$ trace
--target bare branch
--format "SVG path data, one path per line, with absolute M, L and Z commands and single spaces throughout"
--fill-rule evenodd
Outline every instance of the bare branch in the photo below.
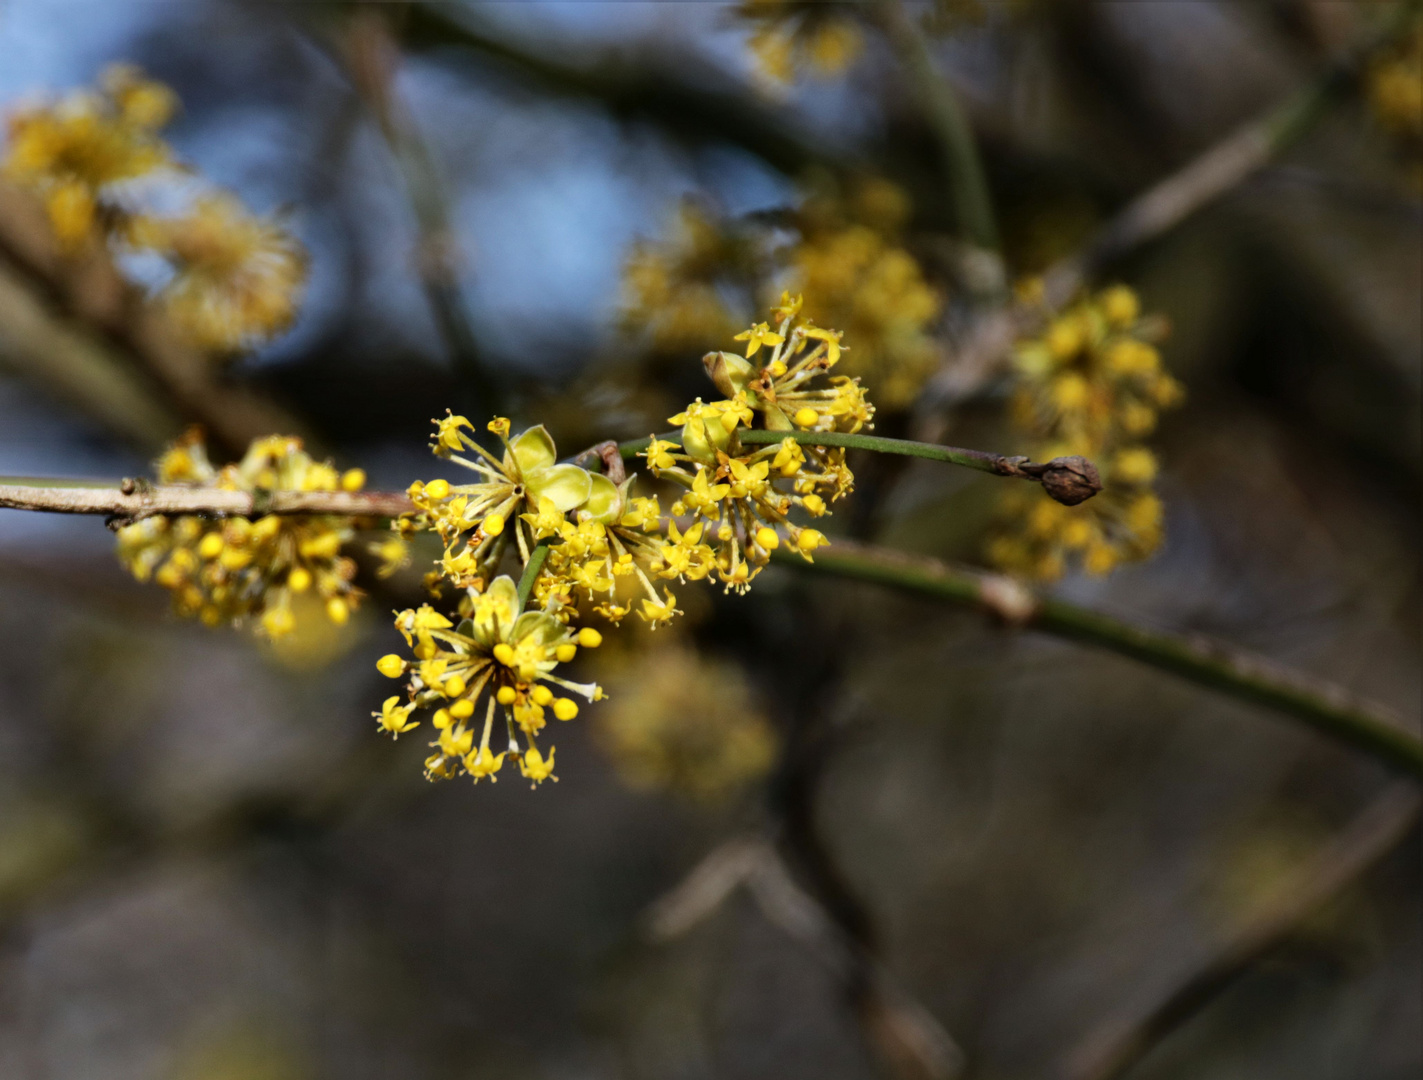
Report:
M 133 520 L 163 514 L 213 517 L 312 514 L 358 517 L 395 517 L 415 509 L 404 493 L 364 492 L 279 491 L 263 494 L 212 488 L 171 485 L 155 486 L 129 481 L 118 487 L 53 486 L 63 482 L 16 483 L 0 477 L 0 508 L 75 514 L 104 514 Z
M 978 607 L 1011 624 L 1099 646 L 1237 698 L 1263 705 L 1369 754 L 1396 769 L 1423 779 L 1423 744 L 1390 710 L 1359 698 L 1339 686 L 1298 673 L 1266 659 L 1201 636 L 1176 634 L 1142 627 L 1057 598 L 1039 598 L 1011 578 L 951 567 L 935 559 L 871 547 L 837 538 L 831 547 L 817 552 L 813 565 L 791 552 L 777 551 L 771 556 L 774 562 L 810 573 L 828 573 L 903 589 L 917 594 Z
M 1388 790 L 1283 886 L 1270 904 L 1258 911 L 1172 990 L 1143 1009 L 1131 1008 L 1126 1016 L 1112 1018 L 1088 1036 L 1068 1057 L 1063 1080 L 1116 1080 L 1170 1032 L 1189 1020 L 1268 952 L 1288 938 L 1304 920 L 1354 882 L 1407 838 L 1417 820 L 1423 801 L 1414 785 L 1408 783 Z

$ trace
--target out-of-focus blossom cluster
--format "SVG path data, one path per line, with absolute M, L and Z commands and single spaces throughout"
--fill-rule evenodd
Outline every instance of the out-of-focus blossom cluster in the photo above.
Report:
M 636 670 L 614 683 L 611 702 L 598 711 L 594 732 L 622 778 L 635 790 L 672 790 L 702 801 L 716 801 L 764 775 L 774 760 L 778 739 L 739 665 L 707 658 L 685 646 L 673 643 L 637 660 Z
M 82 90 L 15 109 L 7 117 L 8 140 L 0 174 L 41 198 L 62 250 L 74 255 L 98 243 L 119 255 L 157 255 L 167 267 L 166 280 L 157 287 L 156 299 L 180 331 L 201 349 L 224 354 L 260 345 L 288 327 L 295 317 L 306 278 L 305 258 L 299 245 L 277 222 L 251 214 L 233 194 L 199 183 L 190 169 L 181 166 L 160 132 L 179 106 L 176 94 L 130 65 L 116 65 L 103 72 L 98 90 Z
M 796 209 L 757 218 L 728 220 L 690 203 L 683 208 L 678 229 L 666 242 L 635 246 L 625 269 L 626 325 L 635 330 L 645 329 L 658 348 L 675 349 L 693 341 L 724 341 L 732 327 L 746 317 L 743 297 L 759 293 L 765 300 L 785 290 L 805 296 L 805 315 L 820 324 L 842 327 L 856 347 L 845 355 L 841 372 L 862 377 L 884 407 L 907 407 L 943 357 L 932 330 L 943 306 L 942 294 L 926 280 L 918 259 L 904 246 L 903 231 L 912 210 L 908 198 L 898 186 L 876 178 L 839 186 L 819 185 Z
M 1079 506 L 1063 506 L 1037 489 L 1011 488 L 1003 494 L 999 521 L 987 545 L 991 560 L 1009 572 L 1046 580 L 1056 579 L 1074 564 L 1092 574 L 1106 574 L 1121 562 L 1143 559 L 1156 550 L 1162 539 L 1162 506 L 1153 489 L 1158 461 L 1143 441 L 1155 428 L 1160 411 L 1179 404 L 1184 390 L 1165 370 L 1156 345 L 1166 332 L 1163 321 L 1142 317 L 1137 295 L 1122 285 L 1082 299 L 1051 320 L 1042 336 L 1020 343 L 1015 354 L 1016 387 L 1010 408 L 1013 425 L 1027 438 L 1026 453 L 1038 460 L 1079 454 L 1097 463 L 1104 487 L 1101 495 Z
M 357 565 L 340 551 L 353 534 L 352 520 L 342 517 L 268 514 L 252 520 L 240 517 L 213 519 L 194 516 L 148 516 L 121 527 L 116 535 L 119 560 L 139 581 L 153 581 L 171 592 L 176 613 L 210 625 L 253 623 L 262 635 L 279 639 L 296 628 L 295 599 L 309 595 L 319 598 L 327 619 L 339 625 L 346 623 L 361 594 L 353 584 Z M 218 470 L 210 463 L 199 431 L 191 430 L 155 463 L 158 483 L 267 494 L 279 491 L 358 491 L 365 481 L 360 469 L 339 473 L 328 463 L 313 461 L 296 437 L 273 436 L 255 440 L 241 461 Z
M 737 298 L 752 291 L 764 259 L 760 238 L 751 228 L 737 228 L 697 201 L 684 201 L 668 238 L 658 243 L 640 242 L 634 245 L 624 265 L 624 324 L 632 332 L 646 331 L 656 351 L 667 353 L 705 348 L 707 343 L 728 340 L 741 321 Z
M 751 26 L 748 46 L 762 75 L 773 85 L 789 84 L 806 70 L 818 77 L 831 77 L 839 74 L 857 59 L 863 47 L 863 32 L 856 16 L 855 5 L 826 3 L 821 0 L 741 0 L 735 10 L 736 17 Z
M 1378 123 L 1395 139 L 1400 154 L 1411 172 L 1411 180 L 1419 193 L 1423 195 L 1423 14 L 1415 19 L 1412 29 L 1393 47 L 1378 58 L 1366 74 L 1369 100 Z

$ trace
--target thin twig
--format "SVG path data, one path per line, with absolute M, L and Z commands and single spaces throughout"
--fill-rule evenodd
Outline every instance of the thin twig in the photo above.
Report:
M 745 429 L 735 433 L 740 442 L 750 445 L 774 445 L 788 438 L 802 445 L 849 448 L 943 462 L 999 476 L 1030 480 L 1041 484 L 1050 496 L 1067 505 L 1075 505 L 1103 490 L 1095 464 L 1079 456 L 1055 458 L 1045 463 L 1035 463 L 1023 456 L 1011 456 L 926 442 L 896 439 L 856 433 Z M 629 460 L 646 451 L 653 436 L 616 444 L 622 457 Z M 670 433 L 654 438 L 676 442 L 680 440 L 679 433 Z
M 997 252 L 1000 243 L 987 178 L 971 125 L 952 85 L 938 70 L 927 36 L 899 0 L 875 0 L 873 9 L 891 45 L 912 82 L 926 116 L 938 140 L 943 157 L 949 197 L 959 226 L 966 238 L 984 252 Z M 1004 282 L 1000 261 L 996 285 L 1000 290 Z
M 1418 818 L 1423 802 L 1414 784 L 1394 787 L 1368 806 L 1343 832 L 1325 846 L 1281 888 L 1271 903 L 1257 912 L 1200 965 L 1192 970 L 1169 992 L 1143 1009 L 1133 1006 L 1127 1016 L 1114 1018 L 1092 1032 L 1069 1056 L 1061 1074 L 1065 1080 L 1117 1080 L 1167 1035 L 1194 1016 L 1272 949 L 1288 939 L 1307 918 L 1367 872 L 1407 838 Z
M 438 328 L 457 371 L 473 390 L 487 397 L 494 388 L 481 358 L 458 280 L 458 245 L 448 209 L 449 202 L 434 154 L 396 90 L 395 82 L 400 60 L 399 49 L 383 12 L 361 9 L 352 14 L 346 30 L 344 52 L 353 85 L 373 115 L 400 172 L 418 230 L 416 269 Z
M 215 517 L 252 517 L 267 514 L 308 514 L 356 517 L 395 517 L 415 510 L 407 495 L 397 492 L 367 492 L 281 491 L 259 493 L 177 485 L 155 486 L 129 481 L 119 486 L 74 486 L 63 481 L 16 483 L 10 478 L 0 478 L 0 508 L 71 514 L 104 514 L 130 520 L 161 514 Z
M 745 887 L 765 917 L 788 935 L 807 946 L 838 982 L 850 990 L 858 1016 L 870 1039 L 893 1066 L 897 1075 L 918 1080 L 948 1080 L 960 1071 L 963 1052 L 930 1012 L 905 992 L 885 967 L 839 925 L 830 912 L 797 882 L 773 843 L 759 836 L 735 837 L 714 848 L 679 884 L 650 906 L 644 920 L 650 939 L 661 944 L 677 938 L 714 914 L 738 888 Z
M 981 608 L 1012 625 L 1029 628 L 1101 647 L 1243 700 L 1263 705 L 1369 754 L 1393 768 L 1423 779 L 1423 741 L 1403 728 L 1400 720 L 1384 707 L 1358 699 L 1339 686 L 1302 675 L 1266 659 L 1203 637 L 1175 634 L 1135 625 L 1063 600 L 1039 597 L 1012 578 L 949 567 L 935 559 L 898 553 L 837 539 L 831 547 L 816 552 L 813 564 L 783 549 L 773 553 L 773 561 L 809 572 L 853 578 Z

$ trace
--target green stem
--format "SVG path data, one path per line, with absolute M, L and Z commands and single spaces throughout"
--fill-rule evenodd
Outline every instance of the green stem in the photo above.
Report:
M 525 567 L 518 585 L 519 610 L 522 612 L 526 606 L 535 581 L 547 558 L 548 552 L 548 546 L 544 541 L 536 544 Z
M 1380 708 L 1357 700 L 1337 686 L 1316 682 L 1266 660 L 1206 639 L 1146 629 L 1059 599 L 1040 599 L 1013 579 L 955 569 L 936 561 L 836 540 L 833 547 L 816 553 L 813 565 L 785 550 L 773 552 L 773 561 L 814 573 L 830 574 L 879 584 L 930 597 L 983 607 L 1012 623 L 1109 650 L 1237 698 L 1259 704 L 1300 721 L 1322 733 L 1365 752 L 1393 768 L 1423 779 L 1423 741 L 1399 726 Z
M 1026 458 L 1001 455 L 988 452 L 915 441 L 852 433 L 743 429 L 736 432 L 740 442 L 749 445 L 773 445 L 789 438 L 802 445 L 850 448 L 944 462 L 997 475 L 1036 479 L 1021 470 L 1031 464 Z M 619 452 L 624 459 L 631 459 L 644 452 L 653 438 L 680 444 L 680 431 L 618 443 Z
M 937 69 L 928 39 L 913 17 L 904 10 L 900 0 L 876 0 L 876 9 L 889 41 L 912 80 L 926 115 L 939 141 L 944 160 L 948 191 L 960 228 L 975 245 L 989 252 L 998 252 L 999 239 L 986 175 L 971 126 L 952 86 Z

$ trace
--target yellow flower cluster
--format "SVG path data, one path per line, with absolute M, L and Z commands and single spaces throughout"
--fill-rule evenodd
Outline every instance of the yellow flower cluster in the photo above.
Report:
M 1141 441 L 1155 429 L 1159 412 L 1180 403 L 1182 386 L 1166 372 L 1153 341 L 1161 337 L 1162 323 L 1141 317 L 1139 298 L 1125 286 L 1115 286 L 1081 300 L 1051 321 L 1042 337 L 1021 343 L 1015 354 L 1017 385 L 1011 408 L 1012 422 L 1030 439 L 1029 454 L 1039 461 L 1062 455 L 1082 455 L 1097 463 L 1105 488 L 1100 496 L 1075 507 L 1061 506 L 1036 489 L 1013 488 L 1004 493 L 999 525 L 989 540 L 988 557 L 1005 570 L 1045 580 L 1057 579 L 1075 562 L 1091 574 L 1105 574 L 1121 562 L 1146 558 L 1159 546 L 1162 535 L 1162 507 L 1152 488 L 1158 462 Z
M 942 354 L 929 329 L 942 309 L 942 298 L 925 280 L 916 258 L 901 245 L 900 234 L 911 210 L 907 196 L 894 184 L 873 178 L 858 185 L 847 200 L 823 194 L 808 199 L 799 215 L 802 240 L 790 251 L 791 287 L 809 297 L 805 314 L 826 324 L 843 327 L 856 344 L 845 370 L 868 380 L 882 405 L 896 409 L 909 405 L 938 364 Z
M 683 202 L 672 234 L 664 243 L 652 244 L 641 242 L 633 246 L 624 268 L 623 323 L 632 332 L 647 332 L 655 349 L 664 353 L 673 353 L 730 337 L 738 322 L 727 302 L 728 295 L 750 279 L 756 261 L 754 244 L 692 200 Z
M 574 632 L 547 610 L 522 610 L 517 587 L 510 577 L 499 576 L 483 590 L 471 586 L 461 594 L 457 624 L 428 605 L 398 613 L 394 624 L 413 651 L 414 663 L 390 653 L 377 663 L 378 670 L 391 679 L 408 675 L 406 703 L 397 694 L 386 699 L 376 717 L 380 728 L 395 737 L 419 725 L 410 715 L 418 708 L 436 707 L 431 721 L 438 734 L 426 763 L 426 776 L 434 781 L 462 775 L 495 781 L 507 755 L 518 759 L 521 774 L 535 785 L 553 776 L 555 750 L 551 746 L 546 757 L 536 744 L 549 712 L 560 721 L 572 720 L 580 710 L 572 698 L 558 696 L 557 686 L 595 702 L 603 696 L 596 684 L 573 684 L 554 674 L 558 664 L 573 659 L 579 646 L 597 647 L 602 637 L 590 627 Z M 490 746 L 496 714 L 503 715 L 508 747 L 495 755 Z
M 704 659 L 694 650 L 678 645 L 658 649 L 638 664 L 637 675 L 617 684 L 612 702 L 598 712 L 595 734 L 627 784 L 637 790 L 675 790 L 699 800 L 713 801 L 766 774 L 774 759 L 777 743 L 776 734 L 755 699 L 739 665 Z
M 807 68 L 818 77 L 830 77 L 844 71 L 859 55 L 863 47 L 862 31 L 853 16 L 853 5 L 826 3 L 821 0 L 741 0 L 736 9 L 737 17 L 755 26 L 747 43 L 762 74 L 778 85 L 792 82 L 800 70 Z
M 97 222 L 122 214 L 118 185 L 172 164 L 171 148 L 156 134 L 173 115 L 178 101 L 164 85 L 146 79 L 133 67 L 119 64 L 104 71 L 99 92 L 75 91 L 52 103 L 19 108 L 8 116 L 8 152 L 0 170 L 9 179 L 32 190 L 44 199 L 55 234 L 70 249 L 89 237 Z
M 1395 47 L 1385 52 L 1370 68 L 1367 74 L 1368 97 L 1379 124 L 1397 140 L 1400 152 L 1411 167 L 1415 183 L 1423 191 L 1423 16 L 1418 16 L 1410 30 Z
M 798 209 L 775 223 L 796 233 L 794 242 L 777 247 L 766 223 L 717 219 L 695 205 L 684 206 L 679 231 L 665 243 L 636 245 L 625 266 L 625 324 L 631 329 L 648 331 L 656 348 L 670 352 L 700 341 L 726 339 L 737 318 L 738 297 L 765 291 L 772 281 L 806 297 L 805 316 L 821 324 L 843 327 L 856 346 L 844 359 L 843 373 L 863 377 L 881 404 L 898 409 L 909 405 L 943 356 L 931 330 L 943 307 L 942 295 L 926 280 L 918 260 L 903 246 L 902 233 L 912 208 L 903 190 L 885 180 L 871 179 L 854 184 L 846 194 L 830 189 L 812 192 Z
M 352 535 L 350 519 L 323 516 L 265 515 L 254 521 L 238 517 L 217 520 L 185 515 L 172 517 L 145 517 L 117 530 L 118 559 L 140 581 L 152 580 L 172 592 L 175 611 L 210 626 L 254 620 L 260 633 L 279 639 L 296 628 L 292 597 L 310 592 L 324 601 L 325 616 L 338 625 L 346 622 L 361 593 L 352 585 L 356 564 L 339 552 Z M 155 464 L 159 483 L 251 492 L 360 490 L 365 475 L 357 468 L 340 475 L 331 465 L 311 460 L 298 438 L 275 436 L 255 440 L 241 461 L 218 470 L 211 465 L 198 431 L 190 431 Z
M 8 118 L 8 148 L 0 173 L 42 198 L 61 247 L 72 252 L 97 239 L 122 252 L 142 252 L 162 257 L 171 274 L 156 296 L 176 327 L 199 348 L 225 354 L 258 345 L 287 328 L 295 317 L 307 273 L 300 245 L 273 221 L 252 215 L 232 194 L 214 190 L 195 198 L 179 213 L 160 213 L 150 208 L 161 194 L 178 195 L 192 187 L 191 171 L 182 169 L 159 132 L 178 107 L 173 91 L 125 64 L 106 70 L 98 91 L 75 91 L 55 101 L 17 109 Z M 161 179 L 167 184 L 147 184 L 141 192 L 131 182 L 142 177 Z
M 727 353 L 708 353 L 703 362 L 715 385 L 727 398 L 706 403 L 699 399 L 669 421 L 683 425 L 677 440 L 654 439 L 643 454 L 653 475 L 673 482 L 684 489 L 670 511 L 675 516 L 690 515 L 693 521 L 684 532 L 670 525 L 664 556 L 668 572 L 700 579 L 714 572 L 728 589 L 744 592 L 786 534 L 792 549 L 809 561 L 814 550 L 828 541 L 820 531 L 795 524 L 787 517 L 794 507 L 818 518 L 854 485 L 842 448 L 803 446 L 792 438 L 757 448 L 742 446 L 737 429 L 752 426 L 758 416 L 768 431 L 856 432 L 871 425 L 874 409 L 856 378 L 826 375 L 844 354 L 840 332 L 819 327 L 800 317 L 801 299 L 787 295 L 773 312 L 778 326 L 760 323 L 736 337 L 746 342 L 745 358 Z M 764 347 L 766 351 L 761 364 L 750 363 Z
M 798 317 L 802 301 L 785 296 L 775 312 L 777 327 L 762 322 L 739 335 L 747 355 L 708 353 L 703 366 L 726 399 L 694 403 L 670 421 L 683 425 L 676 438 L 652 438 L 644 454 L 651 472 L 681 489 L 668 518 L 657 497 L 634 494 L 635 476 L 621 481 L 559 460 L 553 439 L 541 425 L 512 436 L 509 420 L 495 417 L 486 427 L 503 445 L 498 455 L 482 447 L 468 418 L 452 414 L 435 421 L 434 453 L 477 474 L 469 485 L 438 479 L 414 482 L 408 493 L 417 510 L 393 523 L 398 556 L 405 555 L 400 539 L 423 529 L 438 533 L 444 549 L 431 578 L 459 589 L 458 616 L 449 618 L 428 605 L 396 615 L 396 626 L 414 649 L 414 664 L 390 654 L 377 667 L 390 678 L 410 675 L 406 700 L 392 696 L 376 715 L 381 728 L 396 736 L 412 728 L 414 710 L 433 705 L 437 736 L 426 771 L 433 780 L 457 775 L 494 778 L 508 754 L 518 758 L 522 774 L 536 783 L 552 775 L 553 749 L 544 757 L 536 742 L 549 708 L 562 721 L 579 712 L 572 698 L 557 698 L 549 683 L 596 701 L 603 695 L 596 685 L 565 682 L 553 671 L 602 639 L 595 628 L 570 629 L 580 596 L 590 601 L 591 612 L 617 625 L 640 600 L 639 615 L 654 628 L 678 615 L 675 596 L 658 582 L 700 580 L 715 574 L 730 589 L 744 591 L 784 537 L 805 558 L 827 541 L 821 532 L 789 521 L 795 507 L 816 518 L 854 485 L 843 449 L 799 445 L 793 437 L 767 445 L 743 447 L 738 433 L 758 422 L 770 431 L 853 432 L 870 424 L 874 410 L 856 379 L 826 375 L 842 356 L 841 335 Z M 497 706 L 503 706 L 508 743 L 498 755 L 489 747 Z M 521 586 L 498 570 L 510 557 L 520 568 Z M 474 732 L 482 701 L 484 711 L 477 745 Z M 736 750 L 743 770 L 750 751 Z

